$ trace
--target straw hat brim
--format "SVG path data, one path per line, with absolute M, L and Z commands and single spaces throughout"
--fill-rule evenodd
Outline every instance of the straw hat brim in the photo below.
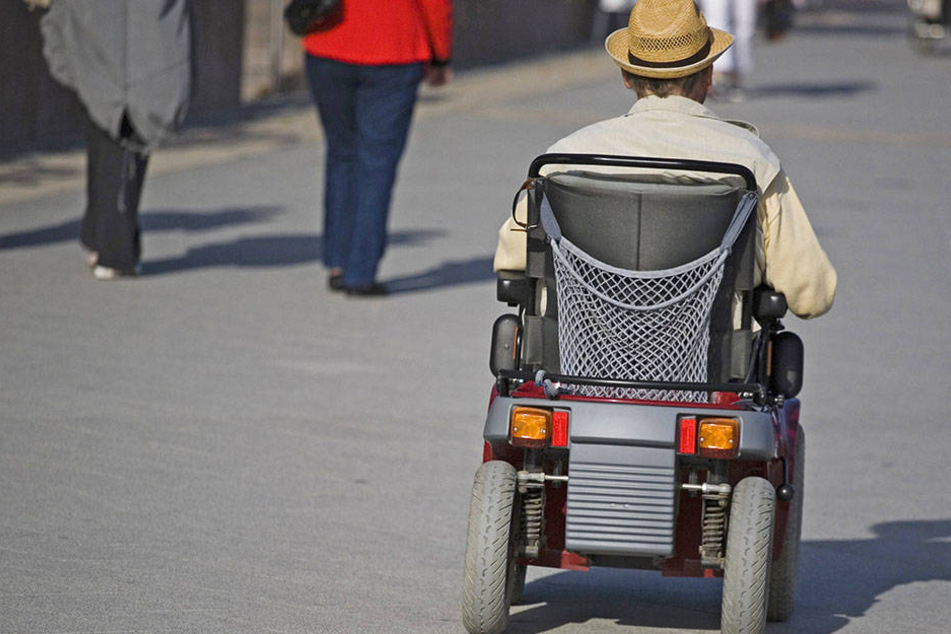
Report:
M 621 68 L 636 75 L 652 78 L 669 79 L 684 77 L 701 70 L 711 64 L 725 52 L 731 45 L 733 41 L 733 36 L 725 31 L 708 27 L 713 38 L 708 55 L 702 59 L 687 65 L 661 68 L 637 65 L 630 62 L 629 55 L 629 28 L 622 28 L 610 34 L 605 41 L 605 48 L 607 52 Z

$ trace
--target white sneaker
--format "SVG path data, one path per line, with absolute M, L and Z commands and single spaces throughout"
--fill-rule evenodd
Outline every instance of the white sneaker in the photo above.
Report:
M 140 272 L 140 267 L 138 266 L 131 270 L 124 270 L 98 265 L 93 267 L 92 272 L 95 279 L 105 281 L 109 281 L 124 278 L 133 278 L 138 276 Z

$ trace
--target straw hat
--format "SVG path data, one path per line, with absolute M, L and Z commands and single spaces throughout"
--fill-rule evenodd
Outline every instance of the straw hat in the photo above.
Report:
M 704 17 L 693 0 L 638 0 L 631 11 L 628 27 L 611 33 L 605 41 L 605 48 L 618 65 L 632 74 L 653 78 L 669 79 L 687 76 L 708 66 L 728 49 L 733 41 L 732 34 L 708 27 Z

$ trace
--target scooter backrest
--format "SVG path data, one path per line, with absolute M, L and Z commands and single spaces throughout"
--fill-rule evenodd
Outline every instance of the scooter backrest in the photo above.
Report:
M 718 182 L 687 184 L 657 182 L 636 176 L 582 172 L 564 172 L 545 177 L 542 187 L 561 228 L 562 235 L 593 257 L 615 267 L 643 271 L 670 269 L 690 262 L 708 253 L 720 244 L 745 189 Z M 749 365 L 751 342 L 749 299 L 753 286 L 755 223 L 755 213 L 736 242 L 725 267 L 723 280 L 711 311 L 711 328 L 709 380 L 723 382 L 744 377 Z M 733 299 L 737 294 L 745 300 L 739 329 L 734 328 Z M 546 367 L 557 364 L 557 352 L 552 349 L 551 334 L 547 334 L 545 347 Z M 548 289 L 555 288 L 549 257 L 544 266 Z M 553 313 L 547 321 L 556 320 L 558 315 Z M 550 325 L 545 331 L 551 333 L 553 329 Z
M 545 186 L 545 192 L 561 227 L 563 235 L 591 255 L 606 263 L 622 268 L 641 271 L 667 269 L 687 263 L 707 253 L 718 246 L 731 220 L 743 191 L 731 186 L 717 183 L 688 185 L 645 182 L 626 177 L 587 173 L 563 173 L 550 176 Z

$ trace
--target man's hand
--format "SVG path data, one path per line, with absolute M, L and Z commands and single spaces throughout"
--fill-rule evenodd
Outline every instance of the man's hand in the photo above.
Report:
M 424 74 L 424 81 L 428 86 L 435 87 L 443 86 L 451 82 L 453 75 L 451 67 L 447 65 L 430 65 L 426 66 Z

